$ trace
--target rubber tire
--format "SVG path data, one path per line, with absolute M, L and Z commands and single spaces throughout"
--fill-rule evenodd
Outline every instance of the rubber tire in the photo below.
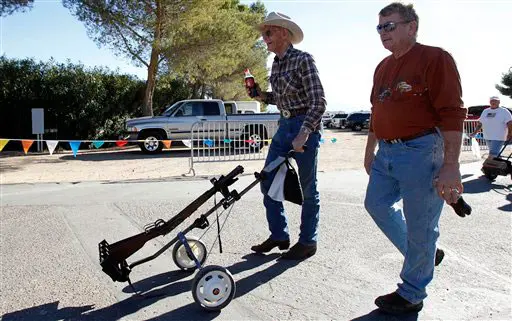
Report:
M 157 132 L 151 131 L 152 132 L 147 132 L 140 135 L 139 140 L 144 140 L 148 138 L 153 137 L 158 140 L 158 147 L 153 151 L 146 149 L 145 144 L 144 146 L 145 142 L 141 142 L 140 141 L 139 146 L 142 152 L 146 154 L 157 154 L 161 152 L 163 148 L 162 138 L 163 140 L 163 138 L 161 134 Z
M 183 245 L 179 240 L 174 246 L 172 252 L 172 256 L 173 260 L 177 267 L 184 271 L 193 271 L 197 269 L 198 268 L 194 265 L 193 267 L 188 267 L 181 265 L 180 264 L 178 260 L 177 255 L 178 251 Z M 197 244 L 203 248 L 202 250 L 204 254 L 205 255 L 201 258 L 197 258 L 201 266 L 206 262 L 207 256 L 207 250 L 206 246 L 202 241 L 195 237 L 191 236 L 192 237 L 186 237 L 187 240 L 192 240 L 197 242 Z
M 266 136 L 265 133 L 265 129 L 261 128 L 259 128 L 254 131 L 250 131 L 248 134 L 244 134 L 242 139 L 244 140 L 244 146 L 254 152 L 260 152 L 260 150 L 264 147 L 265 143 Z M 252 135 L 258 135 L 260 140 L 259 144 L 257 146 L 253 146 L 252 147 L 250 143 L 245 143 L 246 140 L 250 140 Z
M 492 174 L 484 170 L 484 176 L 491 181 L 494 181 L 496 179 L 498 175 L 496 174 Z
M 234 297 L 236 292 L 236 284 L 231 273 L 225 268 L 220 266 L 212 265 L 213 266 L 208 266 L 202 269 L 198 272 L 194 278 L 192 286 L 192 293 L 194 301 L 205 310 L 210 311 L 220 311 L 230 303 Z M 207 274 L 215 270 L 224 272 L 229 279 L 231 286 L 231 291 L 228 295 L 227 299 L 221 305 L 213 307 L 207 307 L 202 304 L 197 296 L 197 288 L 200 280 Z

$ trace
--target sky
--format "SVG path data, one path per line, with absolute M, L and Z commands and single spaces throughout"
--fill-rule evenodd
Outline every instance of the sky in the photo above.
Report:
M 294 47 L 311 53 L 315 59 L 325 91 L 328 111 L 343 111 L 370 110 L 369 98 L 375 66 L 391 52 L 383 48 L 375 28 L 378 23 L 378 12 L 392 1 L 329 1 L 325 0 L 313 1 L 263 1 L 268 12 L 275 11 L 289 15 L 304 31 L 304 41 Z M 501 83 L 502 75 L 512 67 L 512 47 L 510 23 L 512 15 L 512 0 L 464 1 L 446 0 L 442 1 L 422 0 L 403 3 L 413 3 L 419 18 L 418 42 L 428 45 L 441 47 L 452 54 L 458 66 L 463 88 L 463 100 L 466 107 L 487 104 L 490 96 L 499 95 L 502 106 L 512 107 L 512 99 L 500 94 L 494 85 Z M 105 66 L 113 70 L 136 75 L 142 79 L 147 79 L 147 69 L 135 67 L 127 58 L 115 56 L 109 48 L 100 48 L 87 35 L 85 26 L 66 10 L 60 1 L 35 0 L 33 10 L 23 13 L 17 13 L 0 19 L 0 54 L 10 58 L 32 58 L 38 61 L 46 61 L 52 58 L 58 62 L 82 63 L 87 66 Z M 240 1 L 246 5 L 254 1 Z M 269 69 L 271 64 L 272 54 L 269 58 Z

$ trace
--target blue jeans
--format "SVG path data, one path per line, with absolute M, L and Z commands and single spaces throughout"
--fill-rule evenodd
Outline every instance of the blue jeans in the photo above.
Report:
M 372 166 L 365 201 L 365 207 L 378 226 L 405 258 L 400 277 L 404 283 L 398 284 L 397 293 L 411 303 L 417 303 L 426 298 L 426 287 L 433 278 L 436 248 L 436 244 L 439 234 L 438 224 L 444 201 L 439 197 L 433 185 L 433 181 L 442 166 L 444 155 L 444 145 L 442 137 L 436 133 L 405 142 L 394 144 L 388 144 L 379 140 L 379 148 Z M 394 205 L 401 199 L 403 200 L 403 210 Z
M 310 134 L 306 144 L 306 149 L 304 153 L 295 153 L 295 159 L 297 164 L 300 181 L 303 192 L 304 200 L 302 207 L 299 242 L 306 245 L 316 244 L 317 240 L 317 231 L 319 219 L 320 204 L 319 193 L 317 189 L 317 167 L 318 151 L 321 134 L 317 131 Z M 285 213 L 283 202 L 275 201 L 267 195 L 276 171 L 273 172 L 261 182 L 261 190 L 264 195 L 263 203 L 266 209 L 266 215 L 272 240 L 290 240 L 288 222 Z M 305 116 L 303 115 L 287 119 L 281 118 L 279 127 L 272 140 L 266 160 L 265 166 L 274 160 L 279 156 L 285 156 L 289 151 L 293 149 L 292 144 L 293 139 L 297 136 L 304 120 Z
M 501 150 L 505 142 L 506 141 L 494 140 L 486 140 L 487 145 L 489 149 L 489 156 L 497 156 Z

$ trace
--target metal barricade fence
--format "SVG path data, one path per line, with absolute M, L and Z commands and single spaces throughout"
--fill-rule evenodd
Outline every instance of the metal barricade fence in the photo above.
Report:
M 478 120 L 465 120 L 463 126 L 463 136 L 462 151 L 471 151 L 471 145 L 472 147 L 471 138 L 469 136 L 476 128 L 478 124 Z M 482 133 L 478 133 L 480 134 L 475 136 L 476 139 L 479 145 L 481 151 L 482 150 L 487 150 L 488 148 L 485 139 L 483 139 Z
M 237 120 L 226 120 L 212 121 L 200 121 L 193 124 L 191 128 L 190 141 L 191 156 L 189 161 L 190 165 L 189 174 L 192 173 L 195 177 L 194 163 L 214 162 L 237 161 L 258 160 L 265 159 L 268 152 L 268 146 L 278 127 L 278 121 L 256 121 L 252 122 Z

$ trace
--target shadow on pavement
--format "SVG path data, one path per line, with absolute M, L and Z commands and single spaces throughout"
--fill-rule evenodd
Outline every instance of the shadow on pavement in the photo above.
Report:
M 506 199 L 509 203 L 505 205 L 498 207 L 498 209 L 507 212 L 512 212 L 512 202 L 511 185 L 507 185 L 497 184 L 492 182 L 483 175 L 477 178 L 463 183 L 464 191 L 465 194 L 470 194 L 483 193 L 493 191 L 499 194 L 506 195 Z
M 119 151 L 109 152 L 100 152 L 80 153 L 80 150 L 75 158 L 73 155 L 65 155 L 58 158 L 62 160 L 85 161 L 104 161 L 119 160 L 142 159 L 150 159 L 167 158 L 171 157 L 175 158 L 180 157 L 190 157 L 191 151 L 186 149 L 176 150 L 165 150 L 160 153 L 156 154 L 145 154 L 139 150 L 134 149 L 134 150 Z
M 139 281 L 133 284 L 139 294 L 135 294 L 110 306 L 95 310 L 93 305 L 88 305 L 73 307 L 58 308 L 59 301 L 52 302 L 5 314 L 2 318 L 3 321 L 26 320 L 46 320 L 50 321 L 63 320 L 118 320 L 145 308 L 156 302 L 191 290 L 193 279 L 183 280 L 194 273 L 179 270 L 164 273 Z M 297 261 L 278 261 L 264 270 L 255 273 L 240 280 L 236 280 L 236 291 L 235 298 L 240 297 L 278 276 L 288 269 L 301 263 Z M 147 320 L 212 320 L 222 312 L 207 312 L 194 302 Z M 267 263 L 276 259 L 280 256 L 276 253 L 269 255 L 250 254 L 242 257 L 243 260 L 226 268 L 234 275 Z M 132 288 L 128 286 L 122 290 L 126 293 L 133 293 Z
M 497 191 L 502 190 L 508 190 L 509 186 L 493 183 L 483 176 L 478 177 L 478 178 L 464 182 L 463 181 L 464 193 L 470 194 L 481 193 L 487 192 L 493 190 Z
M 418 313 L 412 313 L 399 316 L 392 315 L 381 312 L 377 309 L 376 309 L 365 315 L 353 319 L 350 321 L 406 321 L 414 321 L 418 320 Z
M 121 151 L 107 152 L 94 152 L 80 153 L 80 150 L 76 157 L 69 154 L 58 157 L 62 161 L 70 160 L 77 161 L 104 161 L 119 160 L 142 159 L 178 158 L 189 158 L 191 155 L 191 150 L 186 148 L 181 148 L 179 149 L 174 149 L 164 150 L 156 154 L 146 154 L 137 149 L 133 149 Z M 238 149 L 222 148 L 207 148 L 203 149 L 194 149 L 194 157 L 211 157 L 230 156 L 250 154 L 254 152 L 249 149 L 242 148 Z
M 509 203 L 500 207 L 498 207 L 498 209 L 506 212 L 512 212 L 512 193 L 510 193 L 506 196 L 506 200 L 510 202 Z

